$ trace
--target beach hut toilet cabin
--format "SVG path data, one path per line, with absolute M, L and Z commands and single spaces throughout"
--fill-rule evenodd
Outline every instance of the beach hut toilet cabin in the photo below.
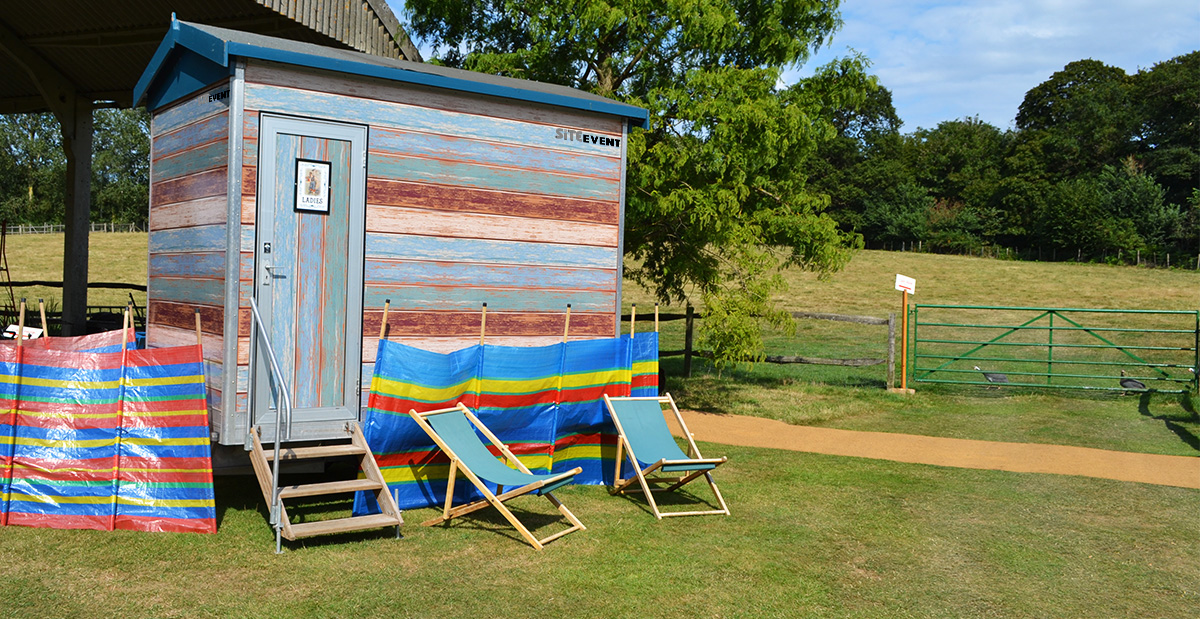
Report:
M 134 98 L 151 111 L 151 167 L 147 343 L 151 348 L 195 341 L 196 309 L 201 325 L 213 443 L 243 446 L 250 428 L 262 425 L 264 440 L 273 440 L 275 397 L 263 341 L 272 345 L 294 406 L 290 440 L 316 440 L 345 435 L 348 420 L 359 420 L 369 385 L 384 301 L 391 299 L 389 337 L 429 350 L 450 351 L 479 342 L 482 303 L 487 303 L 487 342 L 514 345 L 541 345 L 561 340 L 565 307 L 571 303 L 570 337 L 612 337 L 619 332 L 625 149 L 629 127 L 646 124 L 646 110 L 569 88 L 383 58 L 175 20 L 137 87 Z M 250 299 L 257 300 L 264 329 L 254 326 Z

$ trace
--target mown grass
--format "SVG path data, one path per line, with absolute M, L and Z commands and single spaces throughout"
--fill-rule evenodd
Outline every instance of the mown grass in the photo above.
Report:
M 110 282 L 146 285 L 148 262 L 148 235 L 144 233 L 90 233 L 89 238 L 89 282 Z M 63 281 L 63 234 L 8 235 L 6 248 L 10 279 L 14 281 Z M 23 287 L 13 290 L 18 301 L 24 296 L 36 308 L 37 299 L 43 298 L 50 307 L 61 308 L 62 291 L 58 288 L 40 287 Z M 91 288 L 88 293 L 88 305 L 125 305 L 129 300 L 129 290 Z M 140 307 L 145 307 L 146 293 L 138 291 L 131 291 Z
M 979 386 L 908 383 L 918 391 L 911 397 L 885 392 L 885 365 L 856 368 L 808 365 L 745 364 L 719 373 L 700 358 L 694 361 L 692 378 L 682 377 L 682 359 L 673 356 L 662 362 L 663 384 L 686 407 L 713 412 L 765 416 L 796 424 L 977 439 L 1061 444 L 1138 452 L 1183 455 L 1200 455 L 1200 415 L 1195 397 L 1015 388 L 991 389 Z M 1133 309 L 1194 310 L 1200 307 L 1200 272 L 1066 263 L 1034 263 L 912 253 L 863 251 L 844 270 L 821 282 L 812 274 L 793 270 L 786 273 L 790 288 L 780 302 L 791 311 L 838 313 L 884 317 L 900 310 L 900 296 L 893 286 L 896 272 L 917 278 L 917 293 L 913 300 L 924 304 Z M 887 342 L 886 327 L 798 319 L 795 334 L 767 333 L 767 353 L 830 358 L 885 358 Z M 651 296 L 629 283 L 625 288 L 626 305 L 639 303 L 639 330 L 649 329 Z M 662 350 L 683 349 L 684 321 L 661 322 Z M 1181 326 L 1180 317 L 1140 316 L 1137 324 L 1150 327 Z M 1089 325 L 1112 325 L 1112 319 L 1130 320 L 1129 315 L 1089 317 Z M 980 322 L 1002 324 L 1016 313 L 998 311 Z M 1160 345 L 1162 335 L 1136 342 L 1120 333 L 1122 344 Z M 1058 341 L 1079 343 L 1080 339 L 1057 334 Z M 983 380 L 974 374 L 954 374 L 965 380 Z M 1192 345 L 1190 336 L 1173 336 L 1176 341 Z M 1117 368 L 1094 370 L 1116 375 Z M 665 311 L 681 312 L 683 308 L 661 308 Z
M 705 455 L 727 454 L 731 461 L 716 474 L 734 515 L 655 521 L 639 499 L 609 496 L 602 488 L 575 486 L 558 493 L 588 527 L 535 552 L 491 510 L 446 526 L 426 528 L 414 524 L 434 515 L 431 509 L 409 511 L 400 541 L 387 531 L 332 537 L 288 545 L 284 555 L 273 555 L 273 537 L 257 487 L 246 477 L 218 477 L 219 534 L 211 535 L 43 530 L 15 527 L 0 530 L 0 579 L 7 585 L 0 617 L 475 617 L 500 615 L 583 617 L 1044 617 L 1125 616 L 1192 617 L 1200 602 L 1200 544 L 1195 491 L 1083 478 L 958 469 L 704 444 Z M 544 535 L 561 526 L 548 502 L 528 497 L 510 504 Z M 348 501 L 334 501 L 321 506 L 331 514 L 345 514 Z

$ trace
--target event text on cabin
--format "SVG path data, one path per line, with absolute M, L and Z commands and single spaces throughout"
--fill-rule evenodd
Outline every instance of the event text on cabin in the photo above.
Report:
M 596 144 L 603 146 L 619 147 L 621 140 L 618 138 L 613 138 L 601 135 L 591 134 L 576 130 L 563 128 L 556 128 L 555 133 L 555 138 L 563 140 Z

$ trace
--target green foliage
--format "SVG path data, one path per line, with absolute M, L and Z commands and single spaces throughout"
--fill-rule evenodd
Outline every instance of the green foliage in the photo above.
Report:
M 633 0 L 535 1 L 517 4 L 493 0 L 414 0 L 408 5 L 413 33 L 435 44 L 440 62 L 474 70 L 562 84 L 643 106 L 650 111 L 649 129 L 632 131 L 627 143 L 625 250 L 634 260 L 628 276 L 652 288 L 661 302 L 698 297 L 729 319 L 714 323 L 704 337 L 727 360 L 759 347 L 751 325 L 778 320 L 770 295 L 781 283 L 772 273 L 787 263 L 826 274 L 841 268 L 861 242 L 857 235 L 845 232 L 824 212 L 829 198 L 809 188 L 806 162 L 812 160 L 819 145 L 836 134 L 832 110 L 865 103 L 878 86 L 865 74 L 866 60 L 858 57 L 835 61 L 795 86 L 779 88 L 782 68 L 802 63 L 838 27 L 837 1 L 783 0 L 766 3 L 741 0 L 668 1 L 651 5 Z M 785 248 L 782 252 L 761 249 L 767 245 Z
M 0 115 L 0 218 L 11 223 L 37 224 L 62 223 L 64 209 L 66 164 L 59 124 L 51 113 Z M 92 221 L 145 224 L 148 214 L 149 158 L 149 118 L 145 110 L 102 110 L 94 111 L 94 125 L 92 173 Z
M 148 216 L 149 192 L 149 115 L 143 108 L 128 110 L 97 110 L 94 115 L 95 135 L 93 144 L 92 221 L 101 222 L 146 224 Z

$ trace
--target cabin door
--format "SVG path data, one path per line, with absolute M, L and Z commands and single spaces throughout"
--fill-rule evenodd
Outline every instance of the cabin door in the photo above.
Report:
M 359 418 L 361 362 L 363 253 L 365 214 L 365 160 L 367 131 L 363 126 L 262 115 L 259 144 L 254 293 L 285 384 L 281 386 L 271 371 L 262 338 L 255 333 L 252 395 L 255 425 L 262 425 L 265 438 L 274 436 L 273 430 L 278 390 L 286 386 L 292 398 L 292 438 L 320 438 L 323 428 Z

